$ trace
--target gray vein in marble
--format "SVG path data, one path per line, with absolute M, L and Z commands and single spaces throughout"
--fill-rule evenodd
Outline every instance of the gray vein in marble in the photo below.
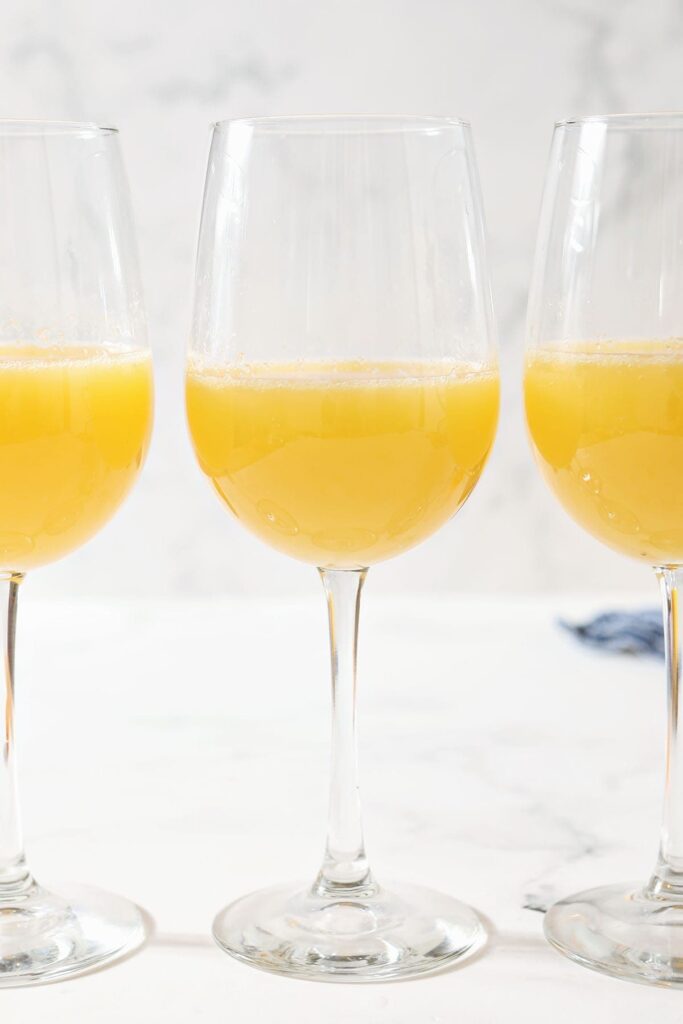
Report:
M 606 849 L 595 836 L 580 829 L 567 817 L 555 814 L 547 805 L 537 804 L 534 810 L 544 823 L 558 825 L 565 831 L 571 842 L 560 862 L 555 861 L 551 866 L 529 881 L 521 902 L 522 909 L 543 912 L 559 897 L 553 882 L 547 880 L 569 865 L 573 865 Z
M 174 105 L 181 102 L 191 102 L 199 105 L 229 98 L 237 89 L 247 87 L 265 95 L 271 94 L 295 75 L 296 70 L 292 64 L 276 64 L 262 58 L 253 56 L 236 59 L 225 56 L 215 56 L 211 62 L 212 69 L 205 72 L 204 77 L 170 76 L 157 83 L 152 90 L 154 96 L 165 103 Z
M 9 61 L 14 64 L 17 72 L 23 75 L 35 74 L 35 66 L 43 62 L 54 72 L 61 88 L 62 97 L 67 109 L 77 112 L 82 109 L 82 93 L 76 68 L 73 51 L 64 44 L 58 35 L 38 32 L 33 34 L 27 33 L 19 37 L 15 43 L 9 46 L 8 53 Z
M 503 308 L 503 312 L 497 315 L 498 323 L 498 331 L 500 339 L 502 352 L 505 353 L 507 347 L 512 348 L 511 340 L 516 339 L 523 328 L 525 322 L 527 303 L 527 285 L 521 285 L 508 289 L 509 294 Z
M 112 53 L 129 56 L 149 52 L 153 47 L 155 43 L 155 37 L 150 33 L 141 33 L 113 39 L 109 41 L 109 48 Z
M 561 2 L 546 5 L 559 15 L 579 26 L 583 31 L 583 38 L 576 56 L 576 65 L 574 101 L 576 105 L 576 115 L 624 110 L 625 99 L 617 83 L 617 67 L 610 57 L 610 48 L 613 44 L 620 20 L 614 17 L 614 12 L 599 3 L 585 7 Z M 621 8 L 628 7 L 633 0 L 622 0 Z M 592 105 L 597 102 L 604 110 L 593 109 Z

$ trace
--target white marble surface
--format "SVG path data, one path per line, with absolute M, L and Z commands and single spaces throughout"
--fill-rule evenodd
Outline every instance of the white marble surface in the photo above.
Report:
M 545 493 L 526 449 L 519 396 L 524 310 L 541 189 L 553 120 L 599 112 L 680 107 L 683 10 L 679 0 L 318 0 L 62 0 L 4 0 L 0 6 L 0 111 L 3 116 L 97 120 L 120 125 L 136 209 L 159 396 L 155 444 L 136 493 L 102 538 L 36 579 L 42 594 L 128 594 L 133 573 L 138 590 L 147 594 L 306 593 L 306 570 L 273 556 L 226 518 L 193 464 L 185 434 L 181 397 L 181 364 L 189 324 L 195 244 L 210 120 L 241 115 L 354 110 L 462 115 L 473 122 L 487 211 L 505 383 L 504 409 L 496 452 L 478 490 L 457 522 L 415 553 L 376 571 L 376 588 L 389 592 L 411 586 L 425 590 L 523 590 L 645 586 L 644 571 L 584 538 Z
M 18 654 L 22 787 L 28 852 L 41 879 L 62 877 L 100 884 L 135 898 L 155 918 L 157 931 L 145 949 L 117 967 L 50 987 L 0 992 L 0 1016 L 11 1024 L 220 1021 L 291 1024 L 466 1024 L 592 1022 L 681 1024 L 682 994 L 606 979 L 567 962 L 544 944 L 538 905 L 578 887 L 646 875 L 655 856 L 662 775 L 663 671 L 659 662 L 593 654 L 556 628 L 557 613 L 585 615 L 587 602 L 453 598 L 391 601 L 367 586 L 361 645 L 361 757 L 368 848 L 377 873 L 426 883 L 469 900 L 492 922 L 489 947 L 477 960 L 442 976 L 395 984 L 352 986 L 315 984 L 268 976 L 234 962 L 212 945 L 208 928 L 218 906 L 259 885 L 313 874 L 321 849 L 327 782 L 328 692 L 324 608 L 310 578 L 310 600 L 298 602 L 43 603 L 24 587 Z

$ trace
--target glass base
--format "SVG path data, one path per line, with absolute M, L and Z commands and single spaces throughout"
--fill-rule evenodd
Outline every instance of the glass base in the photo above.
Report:
M 545 934 L 551 944 L 574 961 L 605 974 L 644 983 L 672 986 L 683 986 L 683 895 L 648 895 L 641 884 L 633 883 L 608 886 L 592 889 L 567 898 L 552 906 L 545 916 Z
M 142 915 L 137 906 L 117 896 L 88 887 L 64 886 L 59 897 L 34 883 L 25 892 L 8 902 L 0 901 L 0 987 L 19 986 L 49 982 L 84 972 L 117 959 L 136 948 L 143 942 L 146 932 Z
M 291 885 L 274 887 L 245 896 L 221 911 L 214 921 L 213 934 L 219 946 L 238 959 L 268 971 L 314 980 L 362 982 L 406 977 L 437 970 L 472 955 L 484 944 L 487 933 L 473 909 L 445 895 L 421 887 L 401 886 L 388 891 L 374 886 L 340 895 L 320 894 L 314 889 Z

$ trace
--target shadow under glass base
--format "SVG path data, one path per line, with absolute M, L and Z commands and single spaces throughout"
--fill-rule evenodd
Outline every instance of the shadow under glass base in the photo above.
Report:
M 569 897 L 552 906 L 545 916 L 544 929 L 549 942 L 572 960 L 602 973 L 638 982 L 668 986 L 683 986 L 683 896 L 671 894 L 649 895 L 642 884 L 632 883 L 595 888 Z
M 243 897 L 221 911 L 214 921 L 213 934 L 220 947 L 238 959 L 268 971 L 314 980 L 363 982 L 400 978 L 435 971 L 473 954 L 485 943 L 486 933 L 480 920 L 471 908 L 448 896 L 421 887 L 399 886 L 386 890 L 373 885 L 366 890 L 354 889 L 352 894 L 321 894 L 315 889 L 292 885 L 269 888 Z
M 136 905 L 118 896 L 87 887 L 63 886 L 59 896 L 34 883 L 25 892 L 8 902 L 0 901 L 0 987 L 21 986 L 50 982 L 87 971 L 120 958 L 140 945 L 144 940 L 146 932 L 142 914 Z

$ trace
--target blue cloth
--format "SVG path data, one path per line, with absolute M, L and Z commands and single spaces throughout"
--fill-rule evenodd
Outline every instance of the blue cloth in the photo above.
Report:
M 571 623 L 560 619 L 560 625 L 579 639 L 580 642 L 599 649 L 619 654 L 664 656 L 664 635 L 661 611 L 653 609 L 646 609 L 635 612 L 605 612 L 582 624 Z

